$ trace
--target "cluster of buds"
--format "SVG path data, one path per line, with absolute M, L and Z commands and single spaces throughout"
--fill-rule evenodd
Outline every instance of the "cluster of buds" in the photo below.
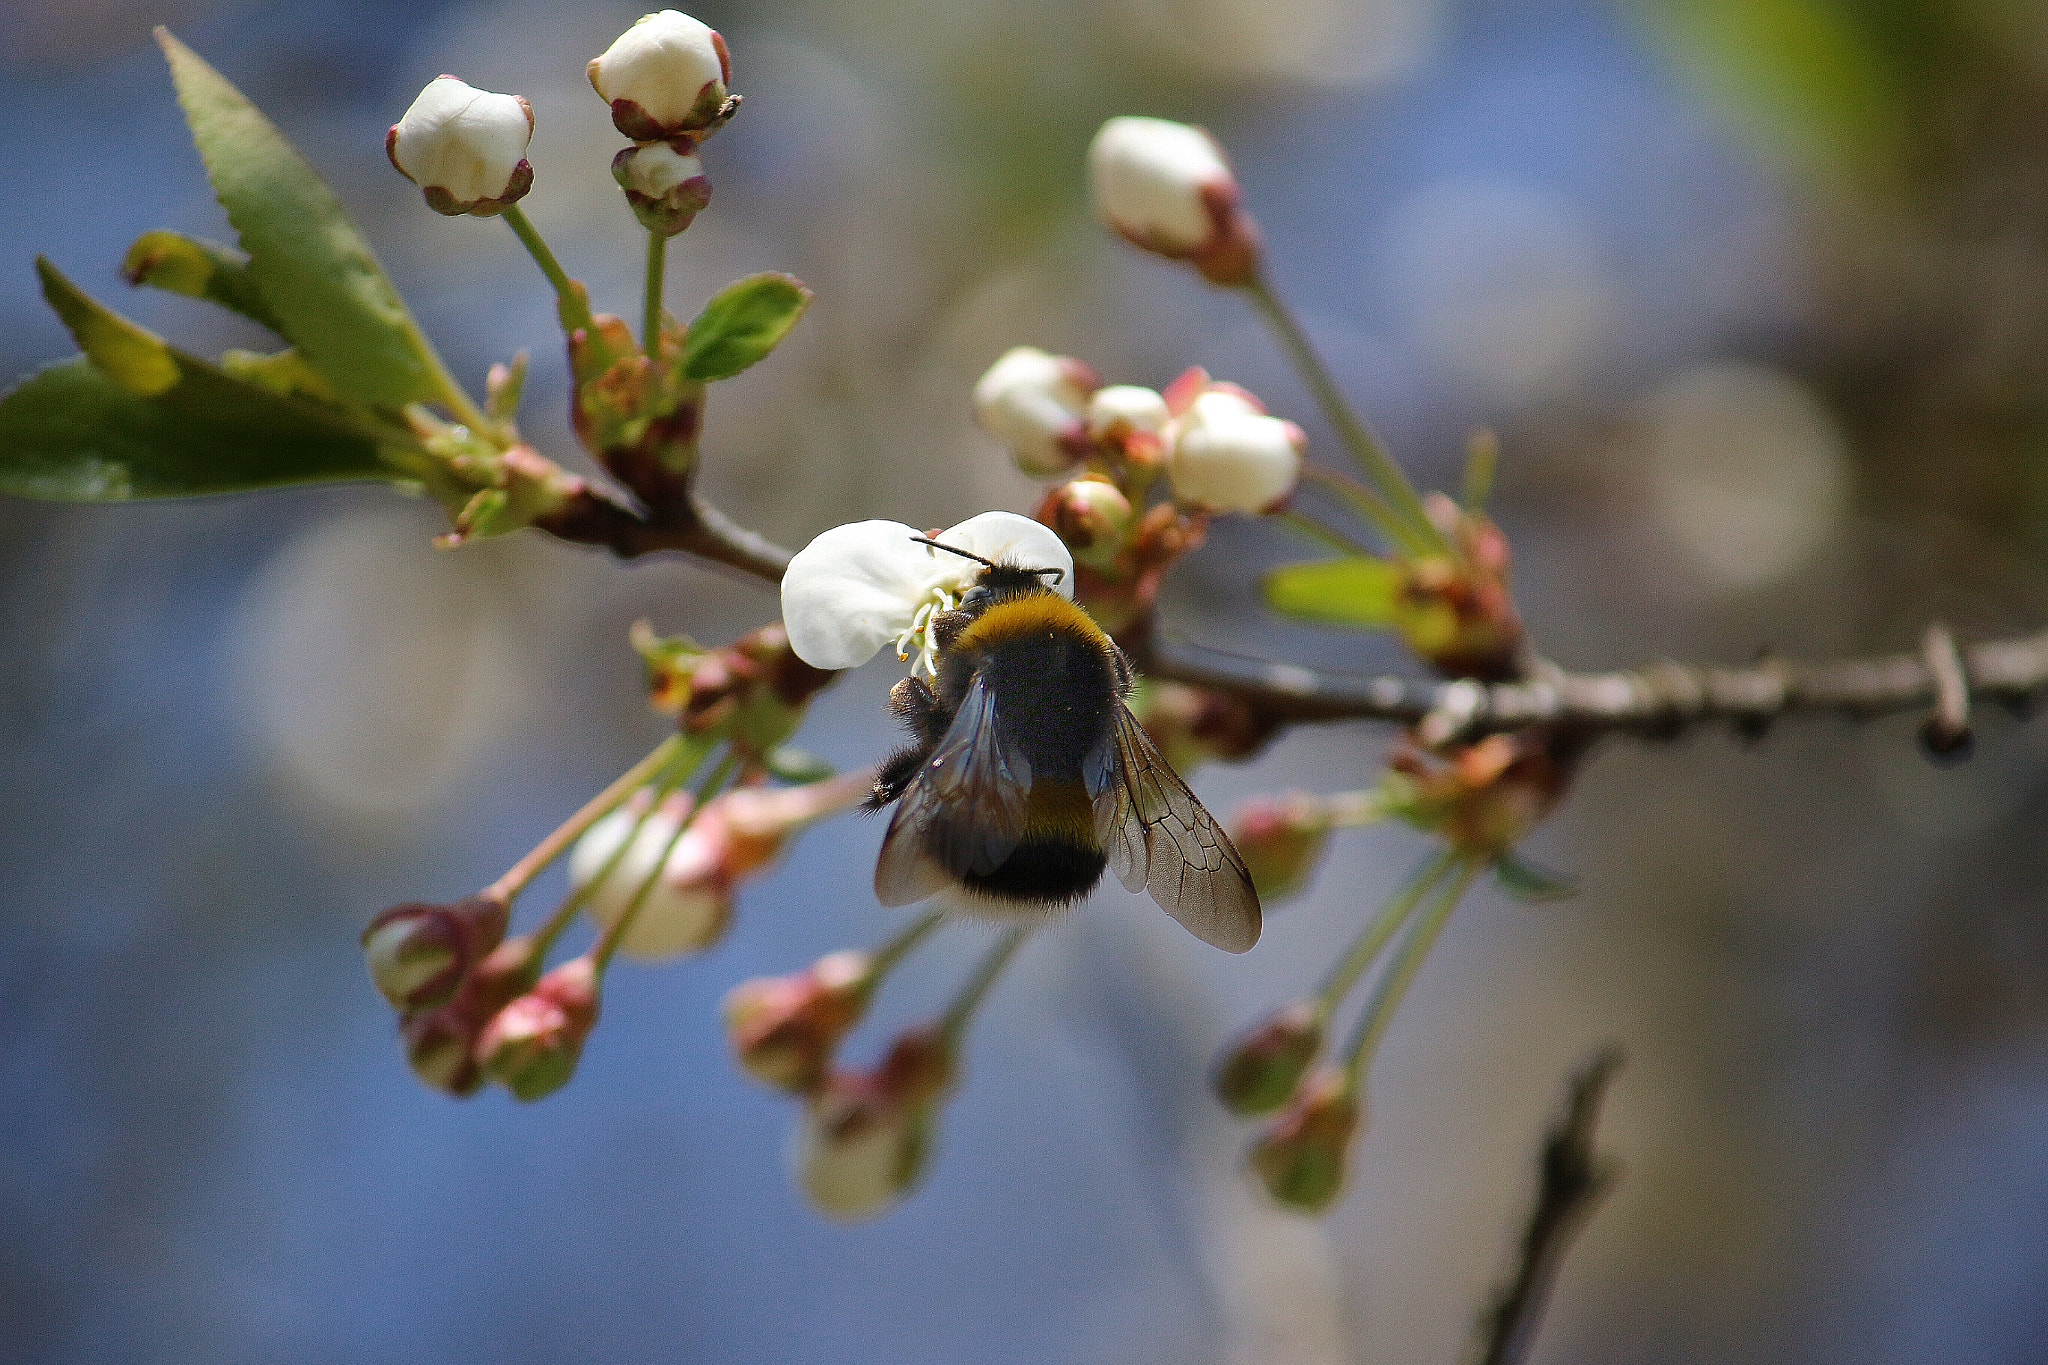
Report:
M 635 625 L 631 640 L 642 658 L 651 704 L 661 713 L 675 716 L 685 735 L 727 739 L 749 757 L 764 761 L 796 730 L 812 697 L 832 680 L 835 672 L 809 665 L 792 649 L 786 627 L 779 622 L 757 629 L 727 647 L 706 650 L 684 637 L 657 637 L 644 622 Z
M 588 76 L 595 91 L 609 104 L 615 128 L 634 143 L 616 155 L 611 170 L 639 221 L 651 233 L 670 237 L 683 231 L 710 202 L 711 188 L 698 153 L 701 144 L 730 119 L 739 101 L 729 93 L 732 59 L 722 36 L 698 20 L 672 9 L 642 16 L 602 54 L 589 63 Z
M 487 217 L 499 214 L 529 192 L 534 176 L 526 156 L 535 123 L 530 105 L 524 97 L 477 90 L 454 76 L 445 74 L 429 83 L 386 136 L 386 153 L 395 169 L 421 187 L 428 206 L 441 214 Z
M 1104 123 L 1090 146 L 1087 158 L 1094 203 L 1103 221 L 1131 244 L 1169 259 L 1188 262 L 1208 281 L 1226 287 L 1245 286 L 1257 278 L 1262 244 L 1257 226 L 1242 206 L 1242 193 L 1216 140 L 1199 128 L 1155 118 L 1117 117 Z
M 1389 757 L 1378 797 L 1385 813 L 1443 839 L 1451 848 L 1478 862 L 1493 862 L 1506 854 L 1556 807 L 1569 781 L 1574 749 L 1548 730 L 1533 728 L 1490 736 L 1438 756 L 1404 739 Z
M 1401 561 L 1404 576 L 1393 622 L 1410 648 L 1446 676 L 1498 681 L 1519 677 L 1524 635 L 1509 587 L 1510 549 L 1506 537 L 1484 513 L 1463 509 L 1447 496 L 1434 492 L 1424 502 L 1431 519 L 1459 553 L 1453 558 L 1433 557 Z
M 855 805 L 871 788 L 871 775 L 862 771 L 791 788 L 741 787 L 713 798 L 692 816 L 693 800 L 687 793 L 676 793 L 657 803 L 654 791 L 643 790 L 589 828 L 570 855 L 569 877 L 591 919 L 604 931 L 619 933 L 618 950 L 635 959 L 662 960 L 707 949 L 722 937 L 730 921 L 738 886 L 770 867 L 797 832 L 811 822 Z

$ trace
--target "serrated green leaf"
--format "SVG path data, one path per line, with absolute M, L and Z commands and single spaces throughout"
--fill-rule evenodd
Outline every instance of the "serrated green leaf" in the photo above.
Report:
M 156 34 L 169 62 L 180 101 L 215 192 L 250 257 L 249 273 L 282 334 L 343 394 L 353 401 L 392 406 L 445 400 L 444 373 L 436 356 L 335 194 L 290 142 L 228 81 L 164 29 Z
M 131 285 L 147 285 L 175 293 L 216 303 L 282 335 L 283 331 L 264 302 L 249 268 L 249 257 L 231 247 L 169 231 L 152 231 L 137 239 L 125 257 L 121 271 Z
M 1282 566 L 1267 573 L 1263 583 L 1266 600 L 1277 612 L 1300 620 L 1365 629 L 1383 629 L 1395 624 L 1404 574 L 1395 562 L 1360 556 L 1335 560 Z
M 721 380 L 740 373 L 769 354 L 791 330 L 811 302 L 812 293 L 791 275 L 769 272 L 739 280 L 714 296 L 690 325 L 679 364 L 680 374 L 687 379 L 700 382 Z
M 1567 898 L 1578 894 L 1577 882 L 1520 860 L 1508 853 L 1495 860 L 1493 868 L 1497 880 L 1502 889 L 1515 899 L 1530 903 L 1541 903 Z

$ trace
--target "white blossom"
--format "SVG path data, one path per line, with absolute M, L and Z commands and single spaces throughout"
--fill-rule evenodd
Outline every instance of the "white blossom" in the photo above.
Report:
M 865 662 L 885 645 L 893 644 L 901 660 L 915 652 L 928 673 L 935 663 L 929 625 L 937 614 L 953 609 L 984 568 L 979 562 L 917 542 L 924 534 L 898 521 L 872 520 L 839 526 L 824 532 L 794 556 L 782 580 L 782 615 L 792 650 L 805 662 L 822 669 L 847 669 Z M 932 538 L 997 563 L 1059 570 L 1058 577 L 1044 580 L 1060 594 L 1072 598 L 1072 554 L 1052 530 L 1029 518 L 1002 510 L 977 515 Z
M 1089 448 L 1086 414 L 1090 397 L 1100 383 L 1092 369 L 1075 359 L 1053 355 L 1035 347 L 1018 346 L 1003 354 L 976 383 L 972 403 L 979 425 L 1009 447 L 1018 466 L 1033 477 L 1051 477 L 1069 470 Z
M 1225 385 L 1199 393 L 1168 428 L 1170 482 L 1178 499 L 1219 511 L 1257 513 L 1272 510 L 1290 495 L 1298 479 L 1306 438 L 1298 425 L 1264 414 L 1254 401 Z
M 1100 441 L 1136 433 L 1158 434 L 1165 428 L 1170 416 L 1166 401 L 1162 395 L 1152 389 L 1131 385 L 1116 385 L 1100 389 L 1090 398 L 1087 410 L 1087 423 L 1090 436 Z
M 525 158 L 534 126 L 531 109 L 524 97 L 477 90 L 454 76 L 442 75 L 427 85 L 386 137 L 386 153 L 396 169 L 421 187 L 429 205 L 443 214 L 494 215 L 525 195 L 532 185 L 532 170 Z
M 581 837 L 570 856 L 568 870 L 572 887 L 580 890 L 597 878 L 584 903 L 584 910 L 601 929 L 609 929 L 625 915 L 645 885 L 645 897 L 619 944 L 621 951 L 633 958 L 660 959 L 700 950 L 718 941 L 731 915 L 730 879 L 723 875 L 724 849 L 718 830 L 700 819 L 677 836 L 677 829 L 691 812 L 688 796 L 674 796 L 651 810 L 652 794 L 645 792 L 598 821 Z
M 1108 119 L 1091 143 L 1087 157 L 1094 203 L 1102 220 L 1136 246 L 1171 258 L 1191 261 L 1211 282 L 1230 285 L 1248 283 L 1256 267 L 1260 244 L 1255 226 L 1240 206 L 1241 191 L 1218 145 L 1204 130 L 1168 120 L 1126 116 Z
M 731 77 L 730 54 L 721 36 L 702 22 L 672 9 L 643 16 L 587 67 L 593 88 L 611 106 L 617 130 L 636 141 L 652 141 L 701 130 L 714 121 L 727 98 Z
M 696 214 L 709 205 L 712 189 L 699 156 L 679 151 L 667 141 L 639 143 L 623 150 L 614 158 L 612 172 L 640 223 L 649 230 L 670 237 L 687 228 Z

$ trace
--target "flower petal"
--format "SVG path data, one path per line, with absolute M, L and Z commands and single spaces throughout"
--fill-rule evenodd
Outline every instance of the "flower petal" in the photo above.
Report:
M 825 670 L 857 667 L 910 627 L 916 610 L 930 590 L 952 573 L 951 567 L 933 561 L 958 559 L 913 543 L 922 533 L 900 522 L 873 520 L 836 527 L 824 532 L 794 556 L 782 580 L 783 619 L 793 651 L 806 663 Z
M 1062 572 L 1057 583 L 1052 585 L 1060 595 L 1073 598 L 1073 562 L 1071 553 L 1053 530 L 1030 518 L 1008 511 L 991 511 L 976 515 L 936 536 L 940 542 L 966 550 L 998 564 L 1009 564 L 1029 569 L 1058 567 Z M 967 587 L 982 569 L 971 561 L 933 551 L 925 551 L 940 559 L 956 559 L 960 568 L 940 580 L 950 586 Z

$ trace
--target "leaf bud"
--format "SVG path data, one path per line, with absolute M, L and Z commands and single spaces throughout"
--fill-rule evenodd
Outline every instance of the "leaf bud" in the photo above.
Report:
M 727 101 L 731 75 L 730 53 L 721 35 L 698 20 L 671 9 L 642 16 L 602 54 L 587 65 L 592 88 L 610 105 L 617 131 L 637 142 L 657 141 L 705 129 L 716 121 Z
M 474 965 L 501 941 L 509 921 L 509 906 L 498 898 L 479 895 L 451 904 L 408 903 L 388 909 L 375 917 L 360 936 L 372 982 L 395 1008 L 408 1011 L 430 1008 L 450 1000 Z
M 1329 802 L 1308 793 L 1290 792 L 1284 794 L 1253 796 L 1240 805 L 1229 824 L 1231 838 L 1243 857 L 1261 899 L 1275 900 L 1302 890 L 1322 857 L 1334 819 Z
M 1296 1001 L 1273 1012 L 1218 1055 L 1212 1074 L 1212 1088 L 1219 1099 L 1231 1112 L 1246 1116 L 1263 1115 L 1281 1107 L 1294 1091 L 1323 1045 L 1325 1030 L 1323 1018 L 1313 1001 Z
M 1072 551 L 1099 560 L 1113 560 L 1132 526 L 1134 514 L 1130 499 L 1109 480 L 1093 475 L 1087 475 L 1050 490 L 1037 512 L 1038 519 L 1052 528 Z
M 1247 285 L 1256 275 L 1262 250 L 1257 226 L 1241 206 L 1242 193 L 1219 146 L 1204 130 L 1164 119 L 1124 116 L 1105 121 L 1092 142 L 1087 155 L 1093 202 L 1105 223 L 1135 246 L 1171 259 L 1187 261 L 1210 282 L 1223 286 Z
M 765 1085 L 799 1095 L 815 1094 L 825 1084 L 835 1050 L 865 1012 L 874 984 L 874 963 L 870 953 L 850 950 L 829 954 L 803 972 L 791 976 L 754 978 L 731 989 L 723 1005 L 730 1040 L 742 1069 Z
M 428 84 L 397 123 L 387 133 L 385 150 L 395 169 L 421 187 L 428 206 L 445 215 L 495 216 L 524 196 L 531 188 L 533 176 L 526 155 L 535 121 L 526 98 L 478 90 L 455 77 L 444 74 Z
M 490 1018 L 478 1037 L 474 1053 L 484 1072 L 524 1102 L 536 1101 L 559 1090 L 571 1078 L 599 1014 L 599 979 L 594 961 L 586 955 L 563 964 L 543 976 L 531 991 L 512 1000 Z
M 899 1035 L 881 1066 L 872 1072 L 837 1071 L 805 1108 L 792 1157 L 798 1180 L 813 1205 L 832 1218 L 855 1221 L 879 1215 L 901 1200 L 923 1175 L 932 1149 L 937 1107 L 952 1083 L 953 1063 L 950 1049 L 936 1030 L 918 1030 Z
M 639 223 L 650 232 L 665 237 L 681 233 L 710 202 L 713 190 L 699 158 L 686 137 L 667 141 L 645 142 L 623 149 L 614 158 L 611 170 Z
M 1248 1164 L 1274 1201 L 1306 1214 L 1326 1212 L 1341 1192 L 1347 1171 L 1350 1147 L 1362 1117 L 1356 1088 L 1346 1070 L 1328 1066 L 1308 1076 L 1285 1111 L 1257 1138 L 1248 1155 Z
M 1035 347 L 1018 346 L 1003 354 L 977 382 L 973 392 L 974 415 L 984 430 L 1008 446 L 1018 467 L 1032 477 L 1049 478 L 1067 472 L 1095 448 L 1087 427 L 1088 400 L 1101 384 L 1095 372 L 1080 361 L 1050 354 Z

